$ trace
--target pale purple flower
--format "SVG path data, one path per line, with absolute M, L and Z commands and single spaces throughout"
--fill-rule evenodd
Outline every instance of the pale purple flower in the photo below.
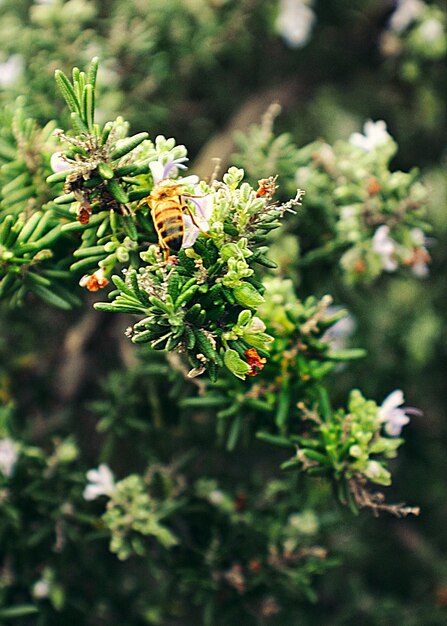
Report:
M 368 120 L 364 125 L 363 130 L 363 134 L 356 132 L 349 137 L 349 143 L 366 152 L 372 152 L 379 146 L 387 143 L 390 138 L 390 136 L 386 129 L 386 124 L 382 119 L 375 122 Z
M 416 409 L 406 407 L 400 408 L 404 401 L 403 391 L 399 390 L 395 390 L 385 398 L 380 407 L 379 406 L 378 417 L 379 421 L 384 425 L 384 429 L 387 434 L 391 436 L 399 436 L 404 425 L 408 424 L 410 420 L 407 414 L 410 413 L 417 414 L 421 413 Z
M 347 340 L 351 337 L 355 330 L 356 326 L 355 320 L 351 314 L 347 313 L 346 315 L 337 321 L 329 328 L 325 332 L 322 337 L 322 340 L 331 344 L 332 349 L 336 350 L 340 350 L 346 347 Z M 334 306 L 328 306 L 325 317 L 331 317 L 339 312 L 344 307 Z
M 53 153 L 50 160 L 50 166 L 54 173 L 58 173 L 59 172 L 64 171 L 72 167 L 68 161 L 65 157 L 65 153 L 61 151 L 56 151 L 58 152 Z
M 389 22 L 389 27 L 396 32 L 399 33 L 406 29 L 422 14 L 427 5 L 420 0 L 398 0 L 396 9 L 391 16 Z
M 276 22 L 276 30 L 290 47 L 297 48 L 304 46 L 309 41 L 312 28 L 316 19 L 313 10 L 309 7 L 310 2 L 307 0 L 280 0 L 279 5 L 279 13 Z
M 0 439 L 0 471 L 4 476 L 10 477 L 13 475 L 15 466 L 18 458 L 18 446 L 16 442 L 9 438 Z
M 188 198 L 189 201 L 193 203 L 194 207 L 192 211 L 194 218 L 195 224 L 194 224 L 190 215 L 186 212 L 184 212 L 183 219 L 185 229 L 182 246 L 184 248 L 188 248 L 193 246 L 201 231 L 207 232 L 209 229 L 209 221 L 211 217 L 213 209 L 213 195 L 208 193 L 200 197 Z M 197 188 L 198 194 L 204 192 Z
M 24 64 L 23 57 L 18 54 L 14 54 L 9 57 L 6 61 L 0 64 L 0 88 L 7 88 L 13 85 L 20 77 L 23 72 L 24 68 Z
M 154 184 L 157 184 L 163 180 L 170 177 L 176 177 L 178 173 L 178 169 L 186 169 L 186 166 L 184 165 L 184 161 L 187 160 L 186 157 L 180 157 L 180 158 L 171 160 L 166 163 L 162 163 L 161 161 L 154 161 L 148 164 L 153 178 Z M 187 179 L 181 179 L 183 183 Z
M 113 492 L 115 488 L 114 476 L 107 464 L 100 464 L 98 468 L 89 470 L 86 475 L 89 482 L 85 488 L 83 494 L 84 499 L 90 501 L 95 499 L 102 495 L 110 496 Z
M 398 263 L 395 257 L 397 249 L 397 243 L 389 236 L 390 228 L 386 225 L 381 225 L 376 231 L 372 240 L 372 248 L 375 253 L 378 254 L 381 259 L 382 265 L 385 270 L 391 272 L 396 270 L 398 266 Z

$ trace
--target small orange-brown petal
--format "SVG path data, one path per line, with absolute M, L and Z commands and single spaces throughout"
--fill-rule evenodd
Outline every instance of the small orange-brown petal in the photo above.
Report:
M 263 369 L 266 362 L 267 362 L 267 358 L 261 358 L 256 349 L 257 348 L 248 348 L 244 353 L 247 363 L 252 369 L 247 373 L 248 376 L 252 376 L 256 375 L 259 371 Z
M 97 278 L 97 280 L 98 288 L 102 288 L 106 287 L 109 283 L 109 281 L 107 278 L 103 277 L 101 278 Z
M 257 574 L 261 572 L 262 568 L 262 566 L 261 562 L 257 559 L 251 559 L 248 565 L 249 569 L 253 574 Z
M 81 208 L 78 213 L 77 215 L 77 219 L 82 225 L 88 224 L 90 217 L 91 212 L 90 212 L 85 208 Z
M 86 282 L 86 288 L 90 291 L 94 291 L 92 292 L 98 291 L 99 287 L 98 279 L 97 279 L 95 275 L 93 275 L 88 278 L 87 284 Z
M 363 259 L 359 259 L 354 265 L 354 271 L 358 273 L 363 273 L 366 269 L 366 264 L 364 260 Z
M 373 177 L 372 177 L 368 179 L 367 184 L 367 190 L 369 195 L 371 196 L 375 195 L 379 193 L 381 189 L 381 186 L 377 178 Z
M 102 275 L 102 273 L 96 272 L 91 275 L 86 275 L 81 278 L 79 282 L 80 286 L 85 287 L 90 291 L 95 292 L 102 288 L 103 288 L 109 284 L 108 279 Z

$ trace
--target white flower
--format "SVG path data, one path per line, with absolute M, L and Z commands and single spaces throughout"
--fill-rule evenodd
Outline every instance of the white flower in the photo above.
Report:
M 113 474 L 109 467 L 105 464 L 100 464 L 98 468 L 89 470 L 86 475 L 89 483 L 85 488 L 83 494 L 84 499 L 91 501 L 102 495 L 110 496 L 113 492 L 115 488 L 115 484 Z
M 213 504 L 217 506 L 222 504 L 225 500 L 225 496 L 223 492 L 219 489 L 215 489 L 209 493 L 209 501 Z
M 436 42 L 444 37 L 444 28 L 442 23 L 438 19 L 432 18 L 423 22 L 419 28 L 418 31 L 423 40 L 428 43 L 432 43 Z
M 22 56 L 18 54 L 14 54 L 9 57 L 6 61 L 0 64 L 0 88 L 6 88 L 12 86 L 17 80 L 23 72 L 24 68 L 24 62 Z
M 264 322 L 259 318 L 255 316 L 251 319 L 249 324 L 247 328 L 247 331 L 251 333 L 264 333 L 266 329 L 266 326 Z
M 307 0 L 280 0 L 279 7 L 279 13 L 276 22 L 276 30 L 291 48 L 298 48 L 303 46 L 308 42 L 315 19 L 315 15 Z
M 424 233 L 421 228 L 413 228 L 411 231 L 411 237 L 413 242 L 415 246 L 419 247 L 424 245 L 426 241 L 426 238 Z
M 383 476 L 386 471 L 383 467 L 379 462 L 374 460 L 369 460 L 364 471 L 365 476 L 373 481 Z
M 349 143 L 366 152 L 370 152 L 374 150 L 379 146 L 387 143 L 391 136 L 389 134 L 386 129 L 386 124 L 382 119 L 375 122 L 368 120 L 364 125 L 363 130 L 363 134 L 357 132 L 352 134 L 349 138 Z
M 16 462 L 18 458 L 18 446 L 16 442 L 9 438 L 0 439 L 0 471 L 4 476 L 10 477 L 13 475 Z
M 389 22 L 389 27 L 396 32 L 399 33 L 403 31 L 422 14 L 427 5 L 420 0 L 399 0 L 396 9 L 391 16 Z
M 356 207 L 351 205 L 346 205 L 348 206 L 343 206 L 340 210 L 340 216 L 342 220 L 350 220 L 357 217 L 358 212 Z
M 379 406 L 378 417 L 379 421 L 384 424 L 384 429 L 387 434 L 391 436 L 399 436 L 403 426 L 410 422 L 407 412 L 415 412 L 415 409 L 401 408 L 397 408 L 405 402 L 402 390 L 396 390 L 387 396 L 380 407 Z
M 387 271 L 391 272 L 396 270 L 398 266 L 398 263 L 395 257 L 395 254 L 397 250 L 397 244 L 389 235 L 390 228 L 386 225 L 381 225 L 376 231 L 372 240 L 372 248 L 375 253 L 378 254 L 381 259 L 383 268 Z
M 349 449 L 349 453 L 352 457 L 356 458 L 360 458 L 364 453 L 363 454 L 361 447 L 357 444 L 353 444 Z
M 50 592 L 50 585 L 48 581 L 44 579 L 40 579 L 33 585 L 32 590 L 32 594 L 34 598 L 38 600 L 40 599 L 44 599 L 48 597 Z

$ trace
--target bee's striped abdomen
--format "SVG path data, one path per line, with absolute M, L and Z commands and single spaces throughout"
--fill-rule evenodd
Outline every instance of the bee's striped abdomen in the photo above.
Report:
M 153 209 L 153 220 L 160 239 L 168 248 L 174 251 L 180 251 L 183 241 L 184 230 L 183 215 L 180 202 L 173 199 L 168 199 L 163 201 L 158 202 Z

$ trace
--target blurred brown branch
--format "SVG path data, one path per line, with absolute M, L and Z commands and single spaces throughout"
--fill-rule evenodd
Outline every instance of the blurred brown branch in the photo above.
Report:
M 282 109 L 286 110 L 295 104 L 304 92 L 304 86 L 293 79 L 254 94 L 244 101 L 223 130 L 212 138 L 200 151 L 192 167 L 193 172 L 201 178 L 209 179 L 213 172 L 215 160 L 219 159 L 223 171 L 228 167 L 231 155 L 235 148 L 234 136 L 236 131 L 246 131 L 251 125 L 259 122 L 264 114 L 273 103 L 278 103 Z

